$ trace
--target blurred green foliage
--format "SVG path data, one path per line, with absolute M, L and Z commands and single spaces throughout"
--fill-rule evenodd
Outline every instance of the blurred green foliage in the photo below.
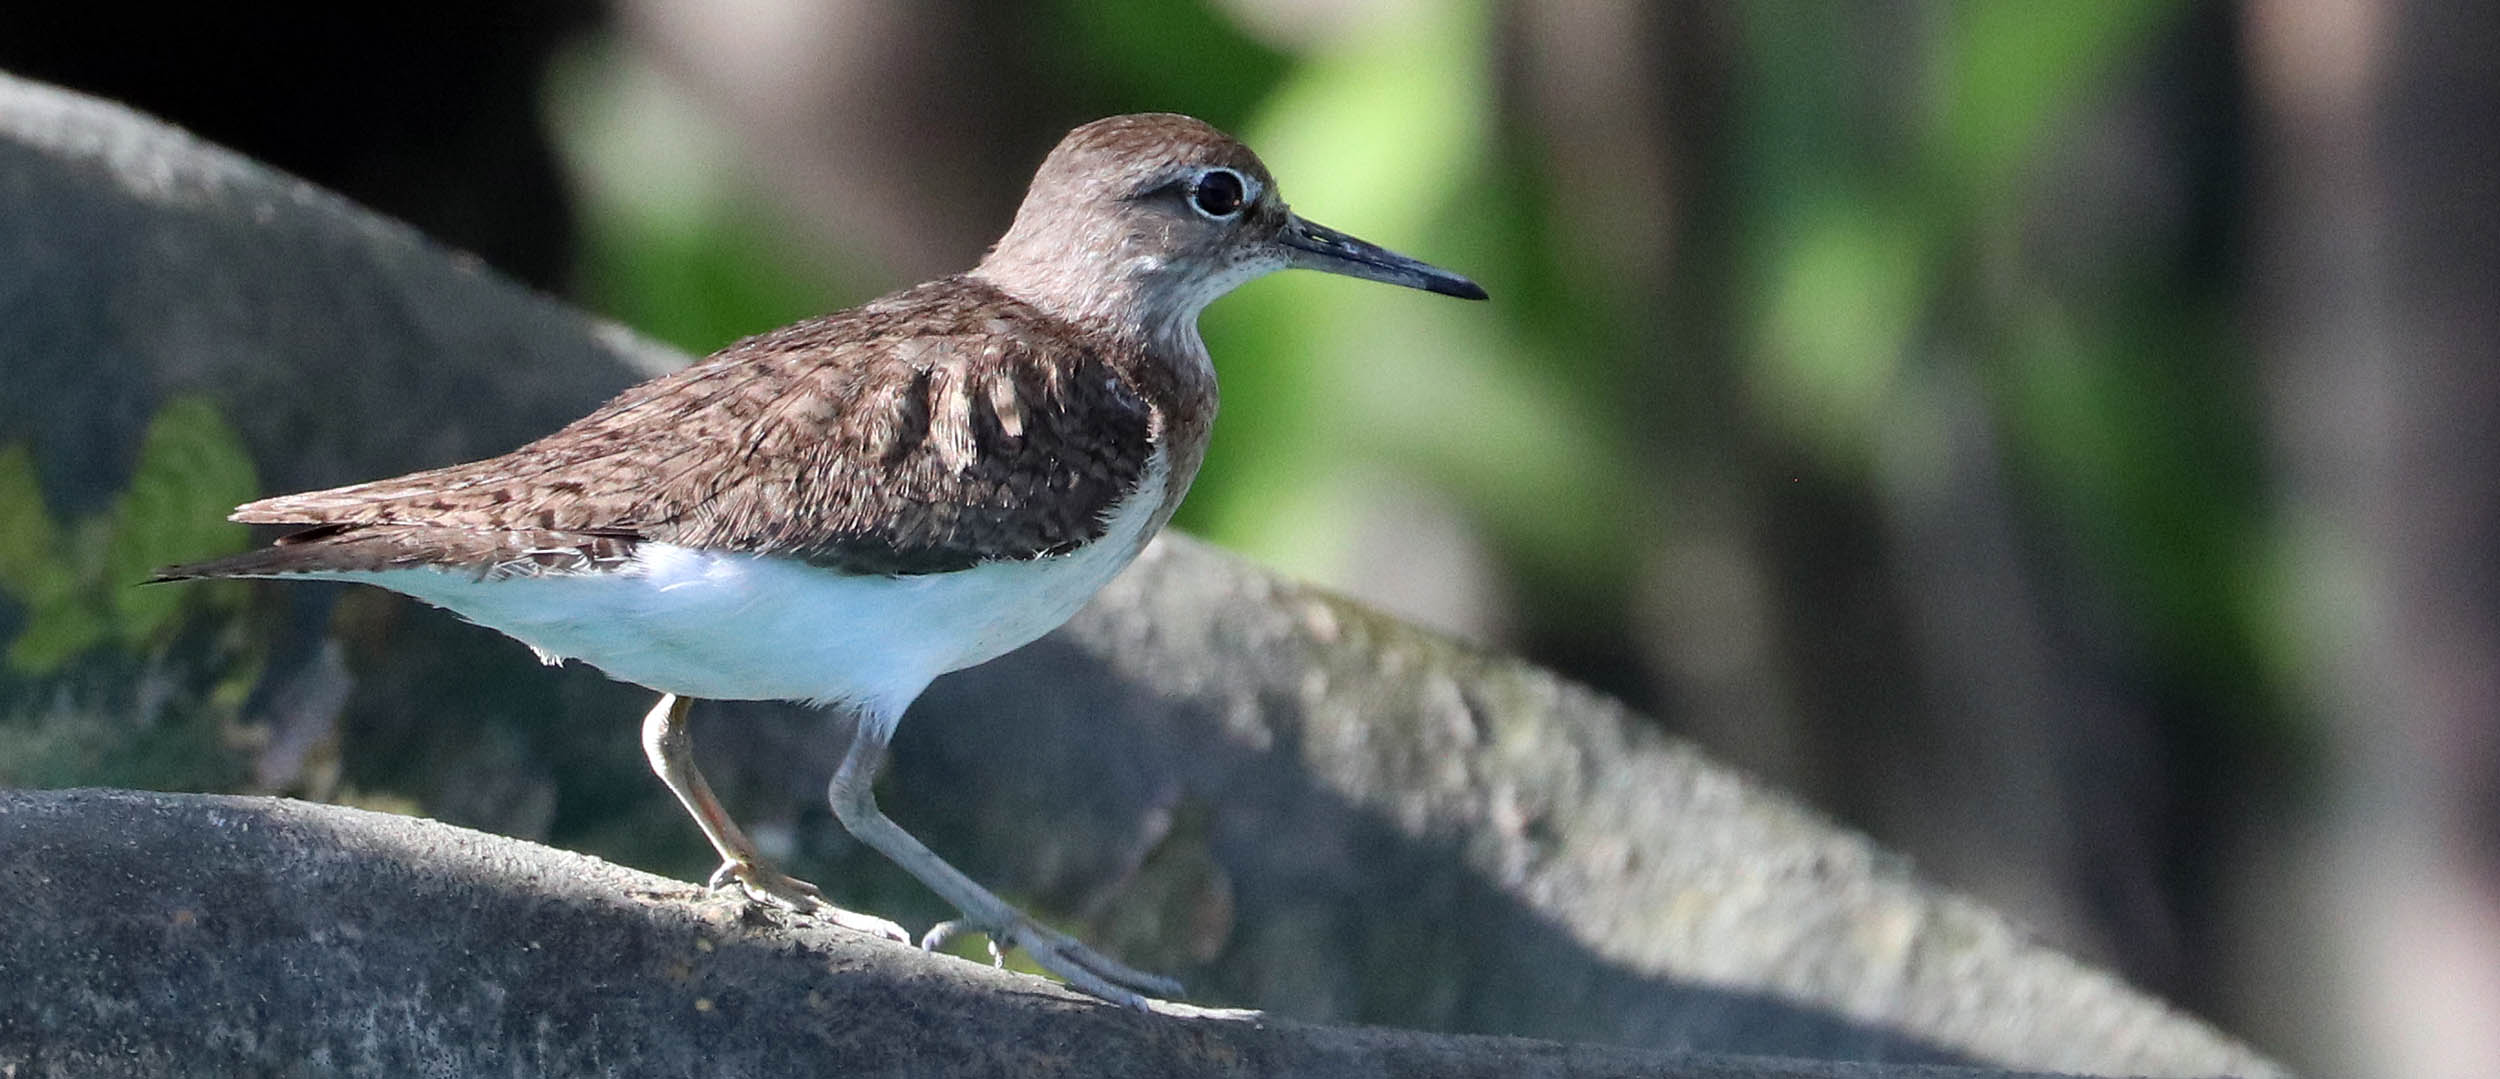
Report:
M 1291 58 L 1242 31 L 1233 20 L 1206 3 L 1100 2 L 1096 0 L 1059 0 L 1041 7 L 1045 12 L 1035 44 L 1037 66 L 1067 80 L 1061 91 L 1081 100 L 1091 100 L 1105 114 L 1144 109 L 1137 102 L 1155 102 L 1152 108 L 1189 114 L 1230 129 L 1249 118 L 1293 65 Z
M 45 504 L 32 451 L 23 444 L 0 447 L 0 607 L 14 607 L 14 631 L 0 666 L 0 786 L 104 785 L 160 789 L 233 789 L 244 781 L 243 753 L 228 736 L 229 721 L 259 671 L 228 656 L 209 661 L 214 636 L 232 631 L 231 618 L 185 619 L 184 611 L 239 610 L 246 594 L 236 582 L 213 582 L 181 588 L 142 585 L 159 566 L 241 550 L 249 540 L 246 528 L 223 519 L 230 508 L 261 493 L 255 468 L 237 433 L 206 398 L 187 396 L 169 399 L 149 422 L 127 485 L 104 512 L 62 521 Z
M 1289 274 L 1256 281 L 1206 313 L 1203 331 L 1225 377 L 1226 409 L 1243 420 L 1220 424 L 1200 481 L 1178 518 L 1183 526 L 1304 575 L 1326 578 L 1338 570 L 1343 527 L 1388 473 L 1464 495 L 1467 509 L 1519 556 L 1589 587 L 1606 580 L 1605 552 L 1620 549 L 1637 456 L 1618 452 L 1625 436 L 1593 407 L 1604 391 L 1543 376 L 1540 353 L 1576 343 L 1546 339 L 1531 347 L 1517 336 L 1509 301 L 1464 306 L 1421 294 L 1386 293 L 1312 275 Z M 1298 211 L 1386 245 L 1460 268 L 1502 298 L 1522 273 L 1520 248 L 1503 244 L 1495 227 L 1516 219 L 1493 205 L 1494 93 L 1484 58 L 1492 28 L 1485 4 L 1457 3 L 1403 7 L 1301 63 L 1240 132 L 1275 170 Z
M 150 422 L 129 485 L 106 512 L 76 521 L 56 521 L 44 503 L 31 453 L 24 445 L 0 447 L 0 594 L 22 607 L 23 622 L 5 654 L 10 671 L 35 676 L 54 672 L 82 652 L 110 641 L 136 651 L 166 633 L 184 604 L 230 602 L 237 594 L 230 584 L 185 590 L 137 587 L 159 566 L 241 550 L 247 541 L 246 527 L 225 520 L 226 511 L 260 493 L 255 468 L 238 435 L 206 398 L 182 397 L 169 400 Z
M 2040 221 L 2058 216 L 2056 175 L 2079 124 L 2136 83 L 2185 6 L 2163 0 L 1959 6 L 1897 73 L 1865 70 L 1866 14 L 1808 21 L 1775 4 L 1744 7 L 1744 102 L 1730 130 L 1732 193 L 1724 207 L 1740 286 L 1734 321 L 1749 328 L 1742 356 L 1759 414 L 1856 483 L 1868 482 L 1869 454 L 1938 437 L 1941 382 L 1960 369 L 1975 375 L 1981 407 L 2014 473 L 2026 530 L 2047 539 L 2045 561 L 2068 561 L 2084 594 L 2063 598 L 2116 613 L 2139 658 L 2197 699 L 2194 715 L 2240 723 L 2272 714 L 2261 564 L 2266 520 L 2254 386 L 2230 322 L 2236 297 L 2224 287 L 2228 269 L 2174 246 L 2115 250 L 2087 273 L 2058 269 L 2070 252 L 2031 250 Z M 1900 94 L 1869 93 L 1886 78 L 1910 83 Z
M 619 76 L 612 52 L 593 43 L 560 55 L 548 75 L 550 124 L 580 186 L 580 288 L 587 303 L 643 332 L 700 355 L 745 336 L 821 311 L 825 292 L 841 288 L 790 246 L 787 231 L 753 194 L 727 185 L 706 164 L 731 152 L 669 99 Z

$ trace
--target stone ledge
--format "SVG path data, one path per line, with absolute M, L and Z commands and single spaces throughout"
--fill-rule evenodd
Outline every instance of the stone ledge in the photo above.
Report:
M 1783 1077 L 2000 1076 L 2007 1072 L 1733 1057 L 1321 1025 L 1174 1005 L 1144 1016 L 1070 993 L 1042 980 L 757 911 L 695 887 L 561 851 L 414 818 L 269 798 L 75 790 L 0 792 L 0 971 L 0 1074 L 106 1076 L 870 1075 L 953 1076 L 1516 1076 Z

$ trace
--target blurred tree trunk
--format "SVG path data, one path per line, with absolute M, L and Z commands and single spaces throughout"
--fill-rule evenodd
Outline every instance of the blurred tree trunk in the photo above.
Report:
M 2279 1037 L 2340 1074 L 2464 1076 L 2500 1073 L 2500 672 L 2500 362 L 2500 119 L 2499 14 L 2489 5 L 2422 2 L 2382 5 L 2257 0 L 2246 6 L 2268 186 L 2258 210 L 2255 324 L 2271 363 L 2271 397 L 2291 553 L 2290 622 L 2302 645 L 2309 710 L 2323 722 L 2329 753 L 2321 830 L 2290 836 L 2284 865 L 2302 901 L 2276 915 L 2264 939 L 2299 949 L 2246 981 L 2261 1000 L 2247 1014 L 2283 1016 Z

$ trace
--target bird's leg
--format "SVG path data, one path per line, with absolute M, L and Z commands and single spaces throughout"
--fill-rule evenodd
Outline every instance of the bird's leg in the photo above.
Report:
M 911 936 L 892 921 L 839 908 L 826 901 L 816 886 L 791 877 L 770 864 L 718 801 L 694 762 L 688 718 L 692 700 L 664 692 L 643 723 L 643 742 L 650 765 L 694 819 L 723 861 L 708 882 L 714 890 L 736 884 L 750 901 L 771 903 L 796 912 L 819 916 L 845 928 L 908 943 Z
M 1178 997 L 1183 988 L 1171 978 L 1138 971 L 1098 953 L 1072 937 L 1043 926 L 972 881 L 882 814 L 873 797 L 874 778 L 884 762 L 891 726 L 863 719 L 854 741 L 830 784 L 829 795 L 834 811 L 850 833 L 907 871 L 960 911 L 961 921 L 941 924 L 924 947 L 969 928 L 986 934 L 997 948 L 1022 947 L 1044 969 L 1064 979 L 1070 986 L 1111 1002 L 1144 1010 L 1147 996 Z

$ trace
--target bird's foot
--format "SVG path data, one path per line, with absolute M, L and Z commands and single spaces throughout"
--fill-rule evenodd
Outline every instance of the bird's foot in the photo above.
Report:
M 910 943 L 913 937 L 894 921 L 841 908 L 828 901 L 816 886 L 761 863 L 726 861 L 712 875 L 708 883 L 713 890 L 737 889 L 750 903 L 773 906 L 828 922 L 838 927 L 903 943 Z
M 1184 991 L 1180 983 L 1168 977 L 1139 971 L 1099 953 L 1069 935 L 1048 928 L 1019 913 L 1014 912 L 1004 926 L 986 927 L 963 918 L 937 924 L 920 941 L 922 949 L 937 950 L 966 933 L 980 933 L 987 938 L 993 965 L 1004 966 L 1004 951 L 1021 946 L 1042 969 L 1063 979 L 1071 987 L 1110 1002 L 1144 1012 L 1150 998 L 1178 998 Z
M 965 919 L 954 919 L 935 924 L 920 938 L 919 945 L 924 951 L 941 951 L 949 948 L 954 940 L 964 935 L 982 935 L 993 967 L 1004 968 L 1006 954 L 997 937 L 984 932 Z

